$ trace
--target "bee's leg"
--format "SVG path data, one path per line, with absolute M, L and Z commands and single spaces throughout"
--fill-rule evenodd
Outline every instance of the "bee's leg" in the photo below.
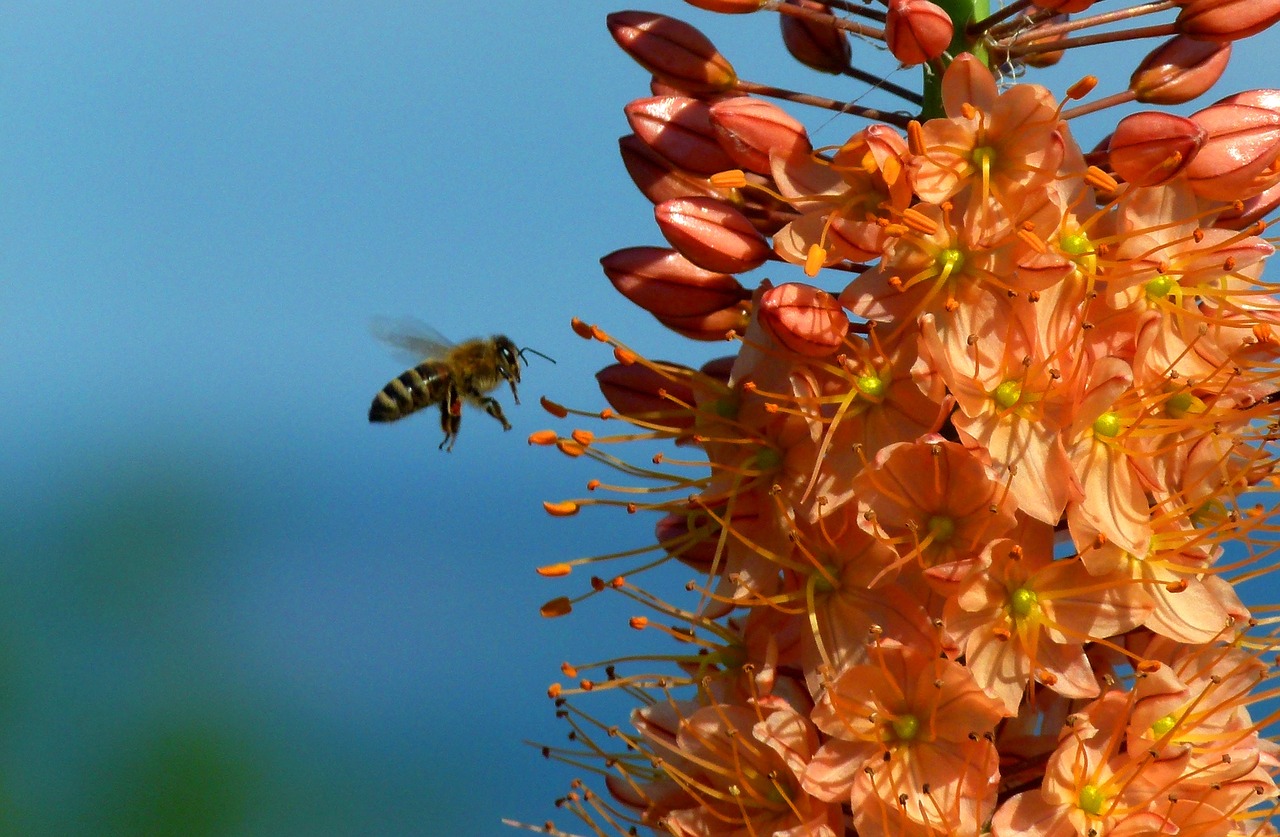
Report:
M 451 452 L 459 431 L 460 426 L 462 402 L 459 398 L 455 387 L 451 383 L 440 403 L 441 426 L 445 436 L 437 448 Z
M 511 426 L 505 416 L 498 401 L 492 397 L 485 396 L 480 399 L 480 402 L 486 412 L 499 421 L 502 425 L 504 430 L 510 430 Z

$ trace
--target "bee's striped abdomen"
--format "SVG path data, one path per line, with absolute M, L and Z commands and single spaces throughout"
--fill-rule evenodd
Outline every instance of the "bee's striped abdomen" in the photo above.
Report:
M 446 397 L 449 384 L 448 368 L 436 361 L 425 361 L 388 382 L 374 398 L 369 411 L 369 421 L 374 422 L 388 422 L 398 420 L 434 403 L 438 403 Z

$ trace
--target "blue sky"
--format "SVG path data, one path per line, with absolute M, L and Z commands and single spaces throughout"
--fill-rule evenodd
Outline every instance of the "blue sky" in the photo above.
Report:
M 592 374 L 612 358 L 568 331 L 571 315 L 599 323 L 650 355 L 696 364 L 725 351 L 672 338 L 614 293 L 596 260 L 616 247 L 661 243 L 647 202 L 634 191 L 616 156 L 624 103 L 647 94 L 647 76 L 613 45 L 598 4 L 351 4 L 31 3 L 7 9 L 0 30 L 0 322 L 7 351 L 0 419 L 4 474 L 0 582 L 0 834 L 147 834 L 138 822 L 163 822 L 144 789 L 184 775 L 216 778 L 209 834 L 505 834 L 503 815 L 541 823 L 576 772 L 547 763 L 521 740 L 560 741 L 545 690 L 563 661 L 599 658 L 630 649 L 624 603 L 595 600 L 564 621 L 540 620 L 537 605 L 586 582 L 540 580 L 535 565 L 646 542 L 653 521 L 600 512 L 565 521 L 546 518 L 539 502 L 576 495 L 600 469 L 524 444 L 528 432 L 557 424 L 537 407 L 538 396 L 598 410 Z M 440 454 L 434 416 L 373 428 L 364 419 L 372 395 L 403 365 L 368 335 L 373 316 L 416 316 L 456 339 L 502 331 L 557 360 L 531 359 L 518 408 L 499 392 L 514 430 L 468 411 L 455 452 Z M 788 66 L 770 18 L 718 20 L 673 1 L 648 6 L 698 21 L 748 78 L 849 98 L 862 88 Z M 838 142 L 862 123 L 804 112 L 818 144 Z M 1266 83 L 1248 77 L 1266 43 L 1239 54 L 1221 93 Z M 1044 81 L 1059 92 L 1087 69 L 1077 65 Z M 855 43 L 858 60 L 884 70 L 886 57 Z M 1145 49 L 1116 48 L 1125 72 Z

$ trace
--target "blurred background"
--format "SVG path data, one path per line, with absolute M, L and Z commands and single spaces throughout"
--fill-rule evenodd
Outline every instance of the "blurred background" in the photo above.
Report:
M 647 94 L 647 76 L 613 45 L 597 3 L 451 4 L 78 2 L 10 5 L 0 26 L 0 327 L 6 351 L 0 412 L 0 835 L 503 835 L 502 816 L 541 824 L 578 771 L 546 761 L 524 741 L 559 742 L 564 734 L 544 693 L 562 661 L 604 657 L 630 650 L 629 605 L 599 597 L 560 621 L 537 616 L 543 600 L 583 590 L 586 574 L 550 582 L 534 566 L 646 543 L 654 520 L 597 510 L 566 521 L 546 517 L 540 501 L 577 496 L 603 469 L 524 443 L 532 430 L 570 427 L 539 410 L 539 395 L 593 411 L 603 406 L 591 375 L 612 357 L 568 331 L 571 315 L 597 322 L 648 355 L 696 364 L 727 351 L 674 338 L 616 294 L 599 271 L 598 256 L 623 246 L 662 243 L 647 203 L 632 187 L 616 155 L 624 102 Z M 498 392 L 515 430 L 468 410 L 455 451 L 442 454 L 435 414 L 371 428 L 365 416 L 374 392 L 406 366 L 368 334 L 375 316 L 422 318 L 455 340 L 503 331 L 557 360 L 530 359 L 519 408 Z M 892 109 L 896 104 L 844 79 L 822 78 L 787 61 L 771 15 L 722 19 L 664 0 L 647 6 L 697 22 L 748 78 Z M 1239 48 L 1219 94 L 1267 83 L 1247 76 L 1276 41 Z M 811 111 L 802 115 L 819 145 L 838 143 L 863 123 Z M 1116 47 L 1116 90 L 1152 44 Z M 1071 65 L 1036 78 L 1059 93 L 1089 68 Z M 892 63 L 868 44 L 854 44 L 859 65 L 885 72 Z

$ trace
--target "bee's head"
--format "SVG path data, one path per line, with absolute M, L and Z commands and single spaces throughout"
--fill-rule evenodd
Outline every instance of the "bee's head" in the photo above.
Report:
M 498 335 L 493 338 L 493 342 L 496 349 L 504 376 L 514 382 L 520 382 L 520 362 L 521 358 L 519 349 L 513 341 L 504 335 Z

